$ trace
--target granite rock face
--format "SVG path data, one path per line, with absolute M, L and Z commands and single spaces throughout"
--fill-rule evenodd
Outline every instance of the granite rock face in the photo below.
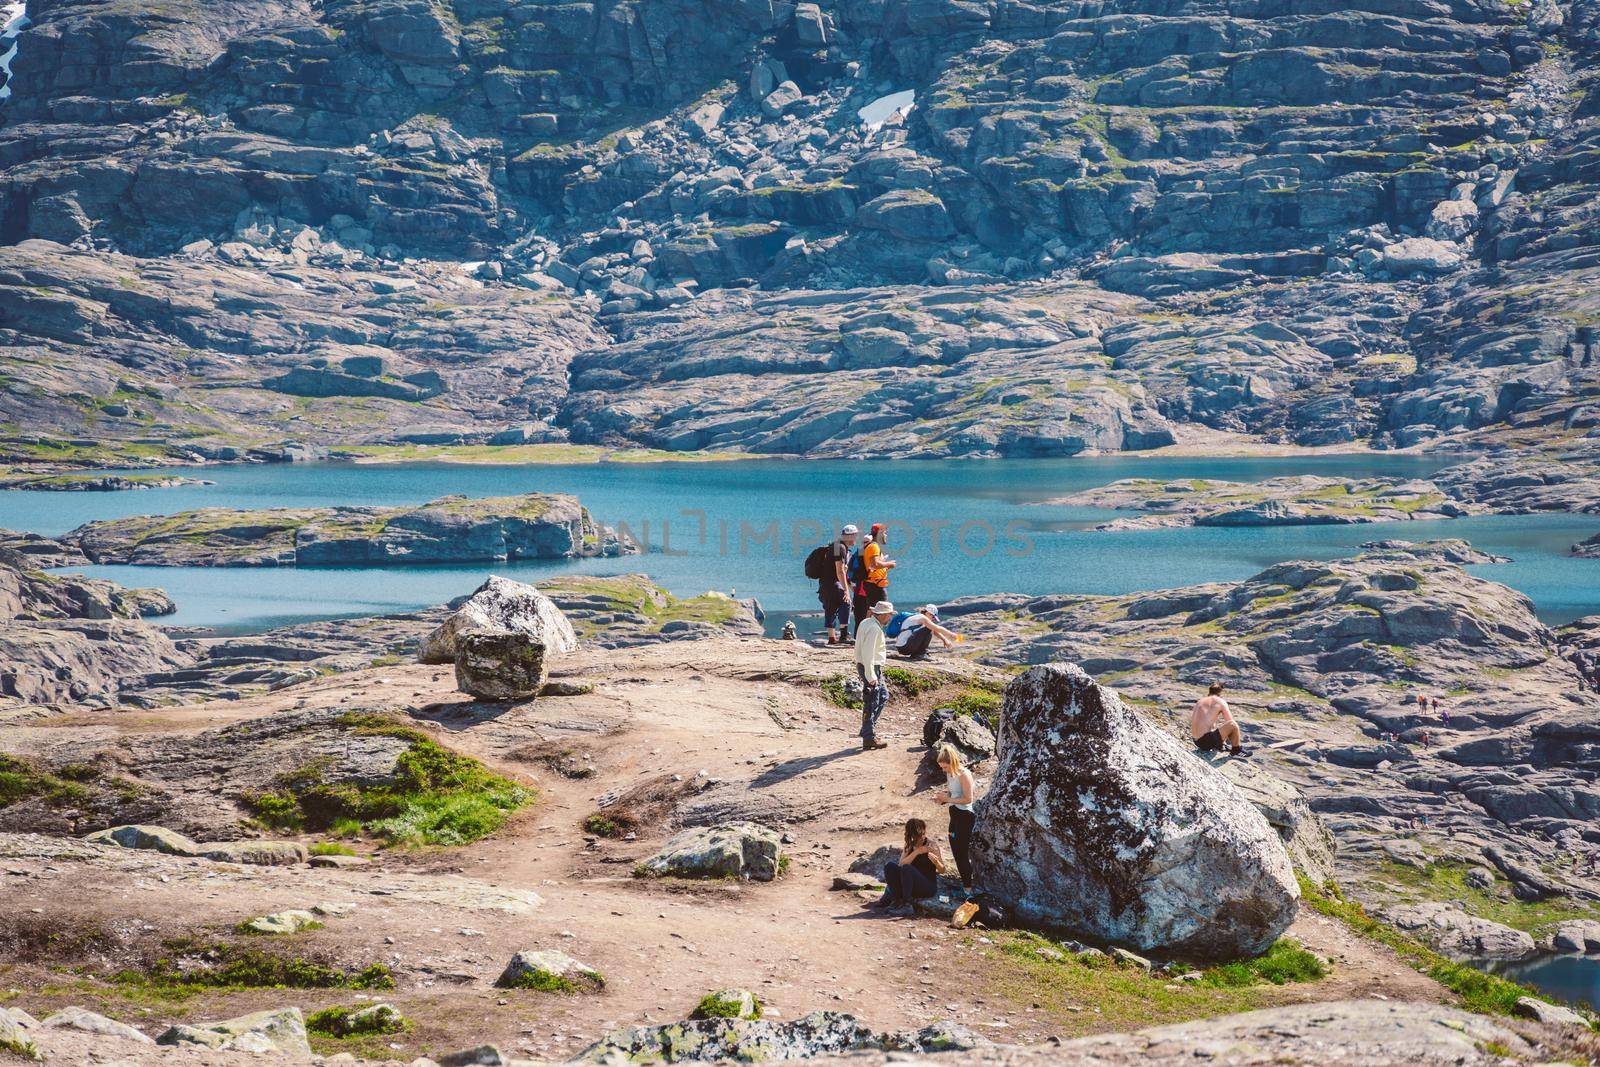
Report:
M 979 808 L 973 856 L 979 887 L 1024 923 L 1069 928 L 1096 939 L 1189 958 L 1232 959 L 1262 953 L 1296 917 L 1300 897 L 1288 853 L 1265 817 L 1229 782 L 1073 665 L 1035 666 L 1008 684 L 1001 719 L 998 766 Z
M 51 0 L 32 5 L 0 116 L 0 413 L 4 461 L 32 466 L 290 456 L 329 447 L 575 442 L 845 455 L 881 412 L 923 429 L 895 447 L 914 455 L 1027 455 L 1144 448 L 1204 428 L 1299 444 L 1499 444 L 1593 464 L 1596 242 L 1593 213 L 1598 44 L 1590 5 L 1365 2 L 1311 13 L 1281 3 L 1225 14 L 1191 0 L 1135 5 L 872 4 L 846 0 L 788 5 L 628 0 L 551 17 L 511 0 L 347 3 Z M 948 296 L 979 345 L 964 352 L 933 341 L 915 320 Z M 1047 332 L 1082 327 L 1071 343 L 987 344 L 1036 301 Z M 897 89 L 914 102 L 873 127 L 857 111 Z M 1109 313 L 1081 314 L 1058 295 L 1073 286 Z

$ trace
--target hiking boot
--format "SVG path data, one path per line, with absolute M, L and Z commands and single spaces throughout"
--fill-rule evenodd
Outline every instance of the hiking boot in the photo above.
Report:
M 1242 746 L 1231 749 L 1229 753 L 1230 757 L 1242 758 L 1248 755 L 1247 749 Z
M 887 743 L 880 741 L 874 738 L 863 739 L 862 746 L 863 751 L 881 750 L 888 748 Z
M 910 917 L 915 915 L 915 909 L 909 904 L 902 903 L 892 905 L 887 909 L 886 914 L 893 917 Z

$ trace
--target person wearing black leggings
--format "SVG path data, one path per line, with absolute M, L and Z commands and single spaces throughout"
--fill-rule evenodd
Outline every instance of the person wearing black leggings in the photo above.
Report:
M 970 848 L 975 817 L 973 805 L 975 798 L 975 786 L 972 773 L 962 765 L 960 754 L 952 744 L 942 742 L 937 751 L 938 766 L 946 773 L 947 788 L 936 797 L 939 803 L 948 805 L 950 821 L 949 838 L 953 856 L 965 891 L 969 896 L 973 891 Z
M 926 822 L 919 818 L 911 818 L 905 824 L 905 843 L 899 860 L 889 862 L 884 869 L 885 892 L 873 906 L 889 908 L 891 914 L 910 915 L 914 899 L 932 896 L 936 893 L 938 876 L 944 871 L 945 866 L 936 844 L 928 838 Z

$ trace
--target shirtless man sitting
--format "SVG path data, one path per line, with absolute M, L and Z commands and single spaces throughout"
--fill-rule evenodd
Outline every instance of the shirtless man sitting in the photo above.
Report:
M 1233 717 L 1229 705 L 1221 695 L 1224 687 L 1221 683 L 1213 683 L 1209 688 L 1208 694 L 1195 704 L 1191 718 L 1191 735 L 1198 750 L 1207 753 L 1221 751 L 1226 743 L 1235 757 L 1243 753 L 1240 728 Z

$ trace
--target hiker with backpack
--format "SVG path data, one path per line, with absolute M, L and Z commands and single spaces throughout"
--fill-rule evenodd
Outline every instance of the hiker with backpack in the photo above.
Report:
M 854 593 L 855 625 L 858 630 L 875 605 L 887 599 L 888 572 L 897 566 L 897 562 L 884 556 L 884 544 L 886 536 L 886 523 L 872 523 L 868 541 L 850 560 L 849 575 Z
M 822 605 L 829 645 L 846 644 L 848 639 L 841 634 L 850 624 L 850 590 L 848 570 L 859 531 L 855 524 L 845 524 L 838 538 L 827 545 L 814 548 L 805 561 L 805 576 L 818 581 L 818 598 Z
M 897 612 L 885 627 L 886 636 L 892 640 L 897 654 L 910 659 L 920 659 L 925 656 L 933 638 L 937 636 L 945 647 L 952 647 L 961 637 L 940 624 L 937 605 L 927 604 L 916 612 Z

